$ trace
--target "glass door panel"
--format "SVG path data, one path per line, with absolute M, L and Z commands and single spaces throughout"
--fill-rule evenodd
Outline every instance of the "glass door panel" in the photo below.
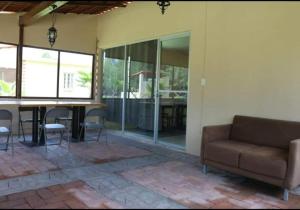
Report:
M 186 143 L 186 120 L 187 106 L 188 84 L 188 72 L 189 50 L 189 36 L 184 36 L 182 37 L 174 38 L 163 40 L 161 40 L 161 49 L 159 78 L 159 103 L 158 110 L 159 108 L 158 121 L 158 143 L 165 143 L 184 148 Z
M 108 108 L 108 121 L 106 125 L 109 129 L 118 130 L 122 130 L 122 117 L 123 103 L 124 87 L 125 55 L 125 48 L 123 45 L 122 47 L 118 47 L 105 50 L 103 54 L 103 67 L 102 98 L 102 102 L 106 104 Z
M 153 140 L 154 126 L 154 122 L 155 100 L 154 96 L 155 90 L 156 66 L 157 44 L 157 40 L 152 40 L 154 41 L 150 41 L 129 45 L 127 47 L 127 69 L 126 73 L 127 81 L 126 88 L 125 121 L 125 130 L 137 134 L 147 137 L 151 140 Z

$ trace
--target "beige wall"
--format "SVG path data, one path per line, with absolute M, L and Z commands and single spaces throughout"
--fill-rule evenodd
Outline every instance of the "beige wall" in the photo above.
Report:
M 0 24 L 1 28 L 0 33 L 0 42 L 17 43 L 19 38 L 18 20 L 18 16 L 17 15 L 5 14 L 0 14 Z
M 281 2 L 269 3 L 243 3 L 225 3 L 221 4 L 213 3 L 208 4 L 207 31 L 207 62 L 205 75 L 208 81 L 205 89 L 204 102 L 204 124 L 224 123 L 229 122 L 234 114 L 240 114 L 300 121 L 300 108 L 299 110 L 300 97 L 299 93 L 300 87 L 300 30 L 297 26 L 300 15 L 300 2 L 280 3 Z
M 294 2 L 172 2 L 165 15 L 161 15 L 158 7 L 155 2 L 134 2 L 125 9 L 120 9 L 99 17 L 98 28 L 98 36 L 100 47 L 104 48 L 158 37 L 185 31 L 191 31 L 190 68 L 187 131 L 187 152 L 198 155 L 200 154 L 201 136 L 201 128 L 205 125 L 229 123 L 235 114 L 249 115 L 300 121 L 300 93 L 300 29 L 298 25 L 300 17 L 300 2 Z M 200 82 L 201 78 L 207 78 L 207 84 L 203 89 Z
M 95 53 L 96 49 L 96 31 L 97 17 L 90 15 L 83 15 L 69 14 L 67 15 L 58 15 L 55 26 L 58 31 L 58 37 L 56 42 L 53 48 L 75 51 L 91 53 Z M 47 35 L 48 28 L 52 25 L 51 20 L 51 16 L 47 16 L 36 23 L 30 26 L 26 27 L 25 32 L 25 43 L 29 45 L 35 45 L 40 46 L 49 47 Z
M 89 53 L 95 53 L 96 49 L 96 39 L 97 17 L 93 15 L 83 15 L 69 14 L 65 15 L 61 14 L 62 15 L 57 15 L 57 18 L 55 26 L 58 31 L 58 37 L 55 44 L 53 48 L 55 49 L 59 49 Z M 48 41 L 47 34 L 48 28 L 52 26 L 51 16 L 47 16 L 37 21 L 37 22 L 32 25 L 25 27 L 24 34 L 24 44 L 33 46 L 50 48 Z M 18 43 L 19 38 L 19 34 L 18 19 L 19 14 L 0 14 L 0 24 L 1 28 L 0 35 L 0 42 Z
M 124 9 L 119 9 L 105 15 L 100 16 L 98 22 L 98 31 L 99 47 L 106 48 L 119 45 L 157 38 L 176 33 L 191 32 L 190 46 L 190 83 L 190 96 L 188 99 L 188 107 L 187 148 L 187 152 L 199 155 L 200 151 L 201 121 L 201 90 L 200 81 L 203 69 L 204 60 L 205 36 L 205 2 L 172 2 L 172 6 L 167 10 L 166 15 L 162 16 L 156 2 L 151 1 L 147 2 L 134 2 Z

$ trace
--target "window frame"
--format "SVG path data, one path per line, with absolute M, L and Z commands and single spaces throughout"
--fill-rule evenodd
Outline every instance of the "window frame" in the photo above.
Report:
M 55 49 L 43 47 L 39 47 L 28 45 L 23 45 L 22 47 L 32 48 L 37 49 L 46 50 L 50 50 L 58 52 L 57 75 L 57 76 L 56 97 L 40 97 L 26 96 L 22 96 L 22 81 L 23 75 L 21 72 L 20 80 L 18 85 L 20 85 L 21 97 L 19 98 L 24 99 L 68 99 L 87 100 L 93 100 L 95 97 L 94 92 L 96 91 L 94 90 L 95 84 L 95 54 L 79 52 L 66 50 Z M 59 85 L 60 77 L 60 54 L 61 52 L 72 53 L 83 55 L 88 55 L 93 57 L 92 66 L 92 76 L 91 93 L 90 97 L 83 97 L 85 98 L 77 97 L 59 97 L 59 93 L 60 83 Z
M 16 86 L 15 95 L 13 96 L 0 96 L 1 100 L 3 98 L 16 99 L 17 97 L 17 93 L 18 79 L 18 75 L 17 71 L 18 73 L 17 67 L 18 69 L 18 57 L 19 49 L 19 45 L 17 44 L 6 42 L 0 42 L 0 44 L 3 44 L 15 46 L 17 48 L 16 53 L 16 77 L 15 82 L 16 80 Z

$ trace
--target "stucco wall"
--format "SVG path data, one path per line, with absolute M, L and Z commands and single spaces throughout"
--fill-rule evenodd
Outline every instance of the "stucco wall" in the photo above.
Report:
M 191 33 L 190 49 L 189 90 L 187 124 L 187 152 L 200 156 L 201 132 L 203 125 L 230 123 L 235 114 L 239 114 L 300 121 L 300 111 L 299 107 L 300 99 L 299 91 L 300 87 L 300 30 L 297 26 L 300 18 L 300 2 L 172 2 L 165 15 L 161 15 L 158 7 L 155 2 L 135 2 L 123 10 L 117 10 L 99 17 L 98 24 L 98 33 L 99 45 L 103 48 L 115 46 L 126 43 L 136 42 L 186 31 Z M 201 78 L 206 78 L 206 87 L 201 87 Z

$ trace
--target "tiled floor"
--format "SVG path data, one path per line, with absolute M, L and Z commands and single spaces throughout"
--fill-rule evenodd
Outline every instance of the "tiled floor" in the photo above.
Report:
M 32 175 L 30 174 L 40 173 L 53 170 L 57 170 L 59 168 L 58 167 L 49 161 L 43 158 L 38 154 L 32 152 L 29 148 L 25 147 L 20 147 L 20 145 L 15 148 L 14 158 L 12 158 L 12 154 L 11 151 L 5 152 L 0 152 L 0 179 L 4 179 L 9 178 L 21 176 Z
M 281 193 L 280 189 L 266 184 L 227 174 L 220 174 L 215 172 L 211 172 L 207 175 L 205 175 L 200 171 L 198 167 L 194 167 L 178 161 L 170 161 L 154 166 L 150 166 L 139 169 L 123 172 L 122 175 L 128 179 L 138 183 L 171 199 L 185 206 L 199 208 L 255 208 L 293 208 L 300 207 L 300 197 L 294 196 L 292 195 L 288 203 L 280 200 Z
M 16 145 L 14 158 L 10 152 L 0 152 L 0 208 L 69 208 L 73 209 L 84 208 L 169 208 L 173 209 L 180 208 L 294 208 L 300 208 L 300 196 L 291 195 L 289 202 L 282 202 L 281 197 L 281 189 L 272 186 L 212 169 L 206 176 L 202 173 L 198 157 L 192 156 L 162 148 L 157 146 L 145 144 L 124 138 L 109 135 L 109 144 L 92 142 L 88 143 L 72 143 L 69 152 L 66 145 L 49 147 L 48 153 L 41 147 L 29 148 L 21 144 Z
M 0 208 L 27 209 L 34 208 L 51 209 L 56 208 L 63 209 L 67 209 L 72 208 L 72 209 L 105 208 L 123 208 L 119 204 L 112 201 L 100 195 L 94 190 L 81 181 L 76 181 L 65 184 L 55 185 L 40 189 L 27 191 L 8 195 L 0 197 Z

